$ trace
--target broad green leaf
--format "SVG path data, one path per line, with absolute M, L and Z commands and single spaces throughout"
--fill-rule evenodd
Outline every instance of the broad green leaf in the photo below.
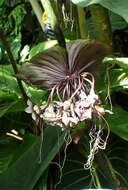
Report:
M 73 3 L 78 5 L 82 7 L 86 7 L 90 5 L 99 3 L 101 1 L 99 0 L 72 0 Z
M 10 64 L 8 65 L 0 65 L 0 72 L 3 73 L 1 72 L 5 73 L 4 72 L 9 74 L 10 75 L 14 75 L 14 71 L 12 65 Z M 20 69 L 21 66 L 17 64 L 17 68 Z
M 51 40 L 53 41 L 48 41 L 42 42 L 35 46 L 31 49 L 29 55 L 29 59 L 33 58 L 32 57 L 40 52 L 41 52 L 57 44 L 57 41 L 55 40 Z
M 110 89 L 112 90 L 127 89 L 128 89 L 128 72 L 126 72 L 122 69 L 114 69 L 112 70 L 111 70 L 109 75 L 110 81 Z
M 4 2 L 4 0 L 1 0 L 0 2 L 0 6 L 2 6 Z
M 95 158 L 93 164 L 93 179 L 90 170 L 85 170 L 84 168 L 84 164 L 86 163 L 89 152 L 89 139 L 87 135 L 83 138 L 82 138 L 76 146 L 70 146 L 72 147 L 71 151 L 68 152 L 64 168 L 63 167 L 62 178 L 59 185 L 57 186 L 57 190 L 74 190 L 95 189 L 97 185 L 101 184 L 101 189 L 114 189 L 116 188 L 112 188 L 116 180 L 112 179 L 109 169 L 108 164 L 108 163 L 105 158 L 110 158 L 112 159 L 108 161 L 111 162 L 111 163 L 114 170 L 113 172 L 118 171 L 120 175 L 123 175 L 124 180 L 125 178 L 126 183 L 124 184 L 123 180 L 119 178 L 117 174 L 117 179 L 119 179 L 122 189 L 126 189 L 122 187 L 128 187 L 127 178 L 128 168 L 128 164 L 127 160 L 128 156 L 127 146 L 127 142 L 117 136 L 113 135 L 111 135 L 110 139 L 110 143 L 108 142 L 106 150 L 100 151 L 95 156 Z M 58 179 L 60 175 L 60 173 L 59 169 L 58 169 L 56 177 L 56 182 L 58 182 Z M 124 148 L 122 153 L 122 149 L 119 151 L 115 151 L 116 148 Z M 114 137 L 114 143 L 112 140 L 111 136 L 112 137 Z M 122 159 L 125 162 L 121 162 Z M 63 162 L 63 157 L 61 161 Z M 114 151 L 114 155 L 113 157 L 113 153 Z M 109 157 L 108 155 L 109 152 Z
M 19 56 L 19 54 L 21 47 L 21 35 L 20 32 L 18 36 L 17 34 L 17 37 L 14 39 L 12 39 L 11 44 L 11 50 L 13 54 L 14 59 L 17 60 Z
M 23 99 L 19 99 L 17 100 L 8 101 L 7 99 L 7 102 L 0 102 L 0 117 L 1 117 L 5 114 L 11 112 L 13 112 L 24 111 L 25 107 L 25 103 L 24 103 Z
M 15 97 L 15 101 L 16 100 L 22 97 L 22 95 L 17 83 L 17 81 L 14 75 L 13 71 L 12 66 L 8 65 L 4 66 L 0 66 L 0 99 L 5 99 L 5 97 L 7 97 L 11 96 Z M 38 104 L 43 100 L 47 100 L 48 94 L 48 92 L 34 88 L 29 86 L 23 82 L 23 85 L 27 95 L 34 103 L 38 103 Z
M 106 73 L 105 81 L 106 81 L 104 86 L 99 84 L 101 88 L 100 89 L 98 88 L 100 93 L 108 93 L 108 87 L 110 91 L 111 94 L 113 91 L 126 90 L 128 89 L 128 72 L 121 68 L 118 69 L 113 69 L 108 72 L 108 74 Z
M 49 92 L 35 88 L 31 87 L 24 83 L 23 82 L 25 90 L 27 95 L 31 100 L 33 103 L 38 104 L 39 104 L 43 101 L 47 101 L 49 93 Z
M 103 61 L 104 63 L 108 63 L 117 64 L 121 67 L 128 70 L 128 58 L 124 57 L 122 58 L 114 57 L 116 58 L 105 57 Z
M 117 30 L 121 30 L 125 29 L 128 25 L 128 23 L 120 16 L 110 11 L 108 12 L 109 14 L 110 21 L 111 27 L 113 32 Z
M 15 145 L 14 141 L 13 143 L 11 142 L 9 143 L 9 140 L 4 137 L 1 137 L 0 140 L 0 176 L 1 174 L 1 173 L 8 169 L 9 165 L 11 162 L 13 158 L 12 152 L 10 151 L 15 150 Z M 8 145 L 8 143 L 9 144 L 9 148 Z
M 113 1 L 115 0 L 72 0 L 72 2 L 80 6 L 85 7 L 86 7 L 93 4 L 99 4 L 113 12 L 121 16 L 128 22 L 128 16 L 127 12 L 128 8 L 128 1 L 126 0 L 121 0 L 123 1 L 117 0 Z
M 110 115 L 109 114 L 105 117 L 110 127 L 110 129 L 111 131 L 125 140 L 128 141 L 128 112 L 127 112 L 121 108 L 116 106 L 113 106 L 113 113 L 114 114 Z
M 48 188 L 48 178 L 49 166 L 44 172 L 43 174 L 40 178 L 38 182 L 34 188 L 33 190 L 47 190 Z
M 9 93 L 16 94 L 18 96 L 21 94 L 18 86 L 16 78 L 14 76 L 13 70 L 11 66 L 9 65 L 5 66 L 0 66 L 0 89 Z
M 8 100 L 12 99 L 10 100 L 14 99 L 12 100 L 17 99 L 17 96 L 12 93 L 7 93 L 6 91 L 2 91 L 0 88 L 0 101 L 3 101 L 8 99 Z
M 0 186 L 2 190 L 8 190 L 6 189 L 13 190 L 32 190 L 36 183 L 44 172 L 48 166 L 59 150 L 64 141 L 65 133 L 60 131 L 60 128 L 56 127 L 47 127 L 44 131 L 44 136 L 43 141 L 42 143 L 42 138 L 31 136 L 30 135 L 25 137 L 23 143 L 19 144 L 20 143 L 15 144 L 15 150 L 14 147 L 10 150 L 12 157 L 11 161 L 7 168 L 0 175 Z M 2 149 L 6 151 L 6 146 Z M 41 159 L 41 163 L 39 163 L 40 157 Z M 1 161 L 3 157 L 0 157 Z M 8 156 L 8 154 L 5 155 Z
M 91 182 L 91 177 L 90 170 L 85 170 L 84 167 L 84 163 L 85 163 L 87 159 L 88 158 L 79 153 L 77 149 L 73 150 L 67 154 L 66 162 L 64 166 L 62 174 L 62 178 L 60 182 L 61 183 L 57 185 L 57 190 L 62 190 L 60 189 L 67 190 L 75 190 L 90 189 L 89 186 Z M 56 177 L 56 183 L 58 183 L 60 175 L 60 172 L 58 168 L 56 169 L 58 169 Z M 85 148 L 88 149 L 88 147 Z M 93 185 L 92 187 L 94 187 Z M 88 153 L 87 154 L 88 156 Z M 63 163 L 63 160 L 62 161 Z
M 19 98 L 15 103 L 14 105 L 9 107 L 8 112 L 8 113 L 15 112 L 20 112 L 25 110 L 26 106 L 25 101 L 21 98 Z

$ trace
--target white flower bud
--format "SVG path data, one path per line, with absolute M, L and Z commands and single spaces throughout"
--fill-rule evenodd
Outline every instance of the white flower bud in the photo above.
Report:
M 66 112 L 64 112 L 62 116 L 62 121 L 65 125 L 66 127 L 68 125 L 70 120 L 69 121 L 68 113 Z
M 70 100 L 68 100 L 63 103 L 64 110 L 66 110 L 70 108 L 70 104 L 71 104 Z
M 40 113 L 40 109 L 38 105 L 34 105 L 33 109 L 38 115 Z

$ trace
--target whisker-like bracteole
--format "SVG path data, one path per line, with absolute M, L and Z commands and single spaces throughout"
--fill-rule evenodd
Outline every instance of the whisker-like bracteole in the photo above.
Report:
M 68 55 L 68 59 L 69 69 L 66 68 L 67 62 L 67 57 L 63 48 L 56 46 L 37 55 L 33 58 L 28 63 L 23 65 L 22 70 L 20 75 L 22 79 L 35 86 L 44 90 L 48 90 L 51 92 L 46 103 L 42 102 L 42 106 L 34 105 L 28 101 L 28 106 L 26 109 L 26 113 L 31 113 L 34 120 L 42 120 L 48 122 L 53 126 L 58 125 L 63 130 L 68 129 L 72 130 L 72 129 L 77 127 L 78 123 L 90 120 L 95 124 L 95 119 L 99 119 L 99 126 L 94 125 L 91 129 L 89 134 L 90 138 L 90 153 L 88 157 L 87 163 L 84 165 L 85 169 L 90 168 L 94 159 L 94 155 L 98 152 L 99 149 L 105 149 L 109 135 L 109 126 L 104 116 L 106 112 L 110 113 L 110 111 L 106 110 L 102 107 L 100 98 L 98 94 L 96 93 L 95 88 L 96 71 L 102 70 L 102 64 L 99 64 L 103 58 L 108 52 L 107 48 L 100 42 L 80 40 L 76 40 L 76 41 L 66 44 L 67 51 Z M 106 123 L 108 132 L 106 137 L 107 138 L 103 139 L 103 130 L 101 126 L 102 120 Z

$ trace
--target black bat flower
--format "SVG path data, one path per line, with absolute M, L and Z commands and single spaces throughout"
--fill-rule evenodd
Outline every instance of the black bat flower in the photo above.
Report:
M 34 105 L 28 99 L 28 106 L 25 111 L 32 114 L 32 117 L 35 121 L 37 117 L 44 120 L 44 121 L 48 121 L 51 125 L 56 125 L 60 126 L 63 131 L 66 128 L 71 129 L 76 127 L 78 123 L 83 121 L 92 120 L 93 122 L 93 118 L 98 118 L 99 122 L 99 130 L 96 129 L 96 123 L 89 133 L 91 139 L 90 144 L 91 149 L 88 158 L 87 162 L 84 167 L 86 168 L 90 168 L 96 152 L 100 149 L 105 149 L 107 140 L 109 135 L 109 127 L 108 129 L 108 133 L 104 141 L 102 138 L 102 135 L 101 120 L 104 120 L 108 127 L 108 125 L 104 117 L 105 112 L 112 113 L 108 110 L 106 110 L 101 106 L 101 102 L 99 97 L 95 91 L 95 80 L 103 69 L 103 65 L 101 61 L 108 52 L 108 48 L 103 44 L 99 42 L 92 40 L 78 40 L 67 43 L 66 51 L 61 47 L 55 46 L 43 52 L 38 54 L 29 61 L 22 66 L 19 76 L 28 83 L 42 89 L 51 90 L 47 103 L 40 105 L 42 106 Z M 58 98 L 56 101 L 53 100 L 54 94 L 56 94 Z
M 64 82 L 67 78 L 71 78 L 75 75 L 76 76 L 84 72 L 88 72 L 92 73 L 95 77 L 99 75 L 100 75 L 100 71 L 102 70 L 102 66 L 101 61 L 108 51 L 107 47 L 102 43 L 98 42 L 94 40 L 77 40 L 67 43 L 67 47 L 68 61 L 67 58 L 66 53 L 64 48 L 57 46 L 50 48 L 49 49 L 38 54 L 34 57 L 28 62 L 23 64 L 20 72 L 19 77 L 24 80 L 29 84 L 41 89 L 51 90 L 57 83 L 62 81 Z M 67 63 L 69 68 L 66 67 Z

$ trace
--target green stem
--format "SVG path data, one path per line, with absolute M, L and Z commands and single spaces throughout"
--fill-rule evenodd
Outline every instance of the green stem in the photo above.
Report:
M 79 23 L 80 37 L 83 39 L 87 39 L 88 37 L 88 28 L 86 20 L 85 15 L 84 9 L 78 6 L 77 7 L 78 17 Z
M 10 62 L 12 65 L 14 72 L 16 76 L 17 81 L 19 88 L 21 91 L 23 97 L 26 103 L 27 99 L 28 99 L 25 91 L 21 81 L 17 76 L 18 72 L 17 66 L 12 53 L 9 45 L 6 39 L 6 37 L 4 33 L 0 27 L 0 38 L 2 42 L 3 46 L 7 52 L 8 56 L 10 60 Z
M 101 41 L 105 43 L 109 46 L 111 51 L 113 50 L 113 43 L 112 32 L 110 23 L 108 13 L 106 9 L 99 5 L 91 5 L 90 8 L 91 13 L 93 21 L 96 34 L 96 38 Z
M 43 14 L 42 9 L 41 9 L 39 4 L 37 0 L 29 0 L 32 7 L 35 13 L 38 20 L 43 31 L 44 31 L 44 25 L 42 21 L 42 16 Z
M 92 175 L 94 175 L 97 187 L 99 188 L 97 189 L 101 189 L 102 188 L 100 183 L 98 175 L 95 168 L 94 169 Z M 93 167 L 94 167 L 94 166 L 93 165 Z
M 105 154 L 105 159 L 108 165 L 108 167 L 110 171 L 112 177 L 114 181 L 115 187 L 116 189 L 120 189 L 120 184 L 119 186 L 120 183 L 118 179 L 117 178 L 112 165 L 110 161 L 106 155 Z
M 105 175 L 108 180 L 108 185 L 112 187 L 110 188 L 117 189 L 119 188 L 118 183 L 118 179 L 117 179 L 113 168 L 109 160 L 105 154 L 103 152 L 99 151 L 99 152 L 96 156 L 97 160 Z

